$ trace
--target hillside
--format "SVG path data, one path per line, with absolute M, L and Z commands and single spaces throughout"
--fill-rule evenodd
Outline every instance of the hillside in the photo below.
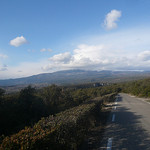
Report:
M 69 70 L 65 71 L 61 71 L 52 73 L 47 73 L 35 75 L 28 77 L 14 79 L 0 80 L 0 86 L 9 86 L 20 85 L 37 84 L 38 86 L 42 86 L 50 84 L 56 84 L 60 85 L 84 83 L 90 82 L 88 83 L 95 82 L 116 82 L 127 81 L 132 80 L 141 79 L 145 77 L 149 77 L 150 76 L 150 72 L 146 72 L 130 71 L 94 71 L 76 70 Z

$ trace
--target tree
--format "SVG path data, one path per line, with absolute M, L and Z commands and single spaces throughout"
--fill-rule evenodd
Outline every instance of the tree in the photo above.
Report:
M 0 97 L 4 95 L 5 94 L 5 90 L 0 88 Z

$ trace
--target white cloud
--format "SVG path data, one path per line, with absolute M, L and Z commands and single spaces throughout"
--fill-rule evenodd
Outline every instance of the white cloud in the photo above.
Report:
M 114 33 L 108 33 L 104 35 L 95 36 L 85 39 L 84 44 L 79 44 L 73 49 L 69 52 L 59 53 L 55 55 L 51 56 L 51 53 L 47 53 L 50 55 L 45 59 L 44 57 L 41 61 L 31 62 L 26 62 L 22 63 L 17 66 L 8 66 L 6 71 L 2 71 L 3 66 L 0 66 L 1 71 L 0 74 L 0 78 L 10 78 L 23 77 L 37 74 L 42 73 L 51 72 L 70 69 L 74 69 L 97 70 L 150 70 L 149 65 L 150 67 L 150 49 L 149 51 L 150 44 L 150 40 L 149 36 L 150 32 L 149 26 L 148 28 L 142 28 L 134 27 L 134 29 L 127 30 L 123 31 L 119 31 Z M 80 38 L 78 44 L 82 41 Z M 5 59 L 4 61 L 3 63 L 5 63 Z
M 48 49 L 44 48 L 40 50 L 40 52 L 44 52 L 49 51 L 47 52 L 52 52 L 52 49 Z
M 109 30 L 113 29 L 117 27 L 117 25 L 116 21 L 118 21 L 118 20 L 121 16 L 121 11 L 115 10 L 116 9 L 112 10 L 111 9 L 111 13 L 110 11 L 106 16 L 105 21 L 104 19 L 104 24 L 105 28 Z
M 114 53 L 113 51 L 109 51 L 106 46 L 102 45 L 90 45 L 82 44 L 77 47 L 77 48 L 73 50 L 73 54 L 71 55 L 72 54 L 68 52 L 62 53 L 55 55 L 54 56 L 49 58 L 50 63 L 44 66 L 43 69 L 44 70 L 51 70 L 55 69 L 55 71 L 57 70 L 76 69 L 90 69 L 94 70 L 96 69 L 100 70 L 106 68 L 106 66 L 110 66 L 113 64 L 117 63 L 117 58 L 114 57 Z
M 137 54 L 133 52 L 133 54 L 131 51 L 130 55 L 121 50 L 120 51 L 115 48 L 116 47 L 111 47 L 104 45 L 93 45 L 81 44 L 75 49 L 74 49 L 72 54 L 68 52 L 55 55 L 53 57 L 49 58 L 50 62 L 41 68 L 45 71 L 54 71 L 72 69 L 76 69 L 95 70 L 144 70 L 142 69 L 148 70 L 150 64 L 149 62 L 145 62 L 146 60 L 150 60 L 150 51 L 147 51 L 141 52 Z
M 8 57 L 8 56 L 4 54 L 0 54 L 0 58 L 3 58 L 4 59 Z
M 19 36 L 21 37 L 16 37 L 16 38 L 10 41 L 10 45 L 17 47 L 18 47 L 28 42 L 27 41 L 23 36 Z
M 64 52 L 66 53 L 62 53 L 52 56 L 54 57 L 49 58 L 50 61 L 57 63 L 68 63 L 71 59 L 71 54 L 68 52 Z
M 2 68 L 0 68 L 0 71 L 6 71 L 8 69 L 4 67 Z
M 17 66 L 8 66 L 4 67 L 4 65 L 1 66 L 0 64 L 0 79 L 4 79 L 15 78 L 25 77 L 37 74 L 39 74 L 45 72 L 41 69 L 44 64 L 49 63 L 44 61 L 41 61 L 37 62 L 26 62 L 22 63 Z
M 7 70 L 8 66 L 6 64 L 2 64 L 4 65 L 0 66 L 0 71 L 7 71 L 8 69 Z
M 106 48 L 105 47 L 104 45 L 90 45 L 82 44 L 78 46 L 78 48 L 73 51 L 74 53 L 73 58 L 74 56 L 75 61 L 77 61 L 77 62 L 84 59 L 89 59 L 89 61 L 98 62 L 100 61 L 100 58 L 103 62 L 103 56 L 104 52 L 102 51 Z
M 0 66 L 0 78 L 10 78 L 23 77 L 37 74 L 47 72 L 51 72 L 70 69 L 75 69 L 94 70 L 149 70 L 150 61 L 145 61 L 145 59 L 140 59 L 148 53 L 146 52 L 141 52 L 137 54 L 135 53 L 129 56 L 128 54 L 122 53 L 122 51 L 115 51 L 115 48 L 111 48 L 104 45 L 93 45 L 81 44 L 75 49 L 74 49 L 72 53 L 68 52 L 58 54 L 53 56 L 48 59 L 50 60 L 43 60 L 39 62 L 26 62 L 14 67 L 2 66 Z
M 68 54 L 69 56 L 68 60 L 64 62 L 62 58 L 62 56 L 63 58 L 65 53 L 61 53 L 53 56 L 48 60 L 52 60 L 51 61 L 43 66 L 43 70 L 48 72 L 61 70 L 74 69 L 98 70 L 150 70 L 149 68 L 150 64 L 150 51 L 145 51 L 146 48 L 147 50 L 150 46 L 150 38 L 149 40 L 150 29 L 148 28 L 142 29 L 144 28 L 135 28 L 121 32 L 119 31 L 115 33 L 109 33 L 101 36 L 91 37 L 94 39 L 87 39 L 86 42 L 89 43 L 95 43 L 93 44 L 80 44 L 74 49 Z M 58 61 L 60 59 L 63 61 Z
M 150 51 L 144 51 L 138 54 L 139 59 L 143 60 L 144 61 L 150 61 Z

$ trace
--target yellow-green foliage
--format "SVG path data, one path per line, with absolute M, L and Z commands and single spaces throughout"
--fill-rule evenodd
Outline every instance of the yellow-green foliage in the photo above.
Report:
M 94 117 L 98 112 L 105 101 L 110 101 L 114 99 L 115 94 L 111 94 L 109 95 L 91 100 L 81 105 L 67 110 L 63 112 L 59 113 L 54 116 L 50 116 L 45 118 L 43 118 L 36 124 L 35 124 L 33 128 L 29 128 L 27 127 L 16 134 L 13 135 L 8 137 L 4 138 L 0 146 L 0 149 L 3 150 L 44 150 L 49 149 L 47 150 L 56 149 L 77 149 L 78 145 L 80 145 L 89 129 L 93 124 L 94 120 Z
M 146 79 L 140 80 L 130 82 L 122 83 L 124 84 L 119 84 L 120 88 L 122 88 L 122 92 L 129 93 L 137 96 L 144 97 L 150 97 L 150 78 Z

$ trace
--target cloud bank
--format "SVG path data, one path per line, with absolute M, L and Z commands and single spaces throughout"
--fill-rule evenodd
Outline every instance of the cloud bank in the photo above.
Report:
M 138 56 L 140 60 L 145 61 L 150 61 L 150 51 L 144 51 L 140 53 L 139 52 Z
M 76 45 L 76 47 L 64 52 L 59 52 L 54 54 L 52 53 L 47 53 L 45 58 L 44 54 L 44 58 L 35 62 L 23 62 L 17 65 L 13 66 L 12 67 L 10 63 L 7 67 L 0 65 L 0 79 L 23 77 L 43 73 L 53 72 L 63 70 L 73 69 L 96 70 L 124 70 L 122 71 L 131 70 L 141 70 L 150 71 L 150 37 L 149 39 L 150 32 L 150 28 L 134 28 L 129 30 L 124 31 L 120 31 L 113 33 L 109 33 L 102 35 L 94 36 L 86 39 L 85 42 L 81 43 L 80 44 L 81 40 L 79 40 L 79 44 Z M 3 59 L 7 56 L 0 54 L 0 64 L 7 64 L 7 60 Z M 8 59 L 11 59 L 10 55 Z
M 99 45 L 93 45 L 81 44 L 77 46 L 78 47 L 72 51 L 74 52 L 66 52 L 57 54 L 50 57 L 46 60 L 37 62 L 26 62 L 14 67 L 2 66 L 0 68 L 0 77 L 3 78 L 9 78 L 11 75 L 11 78 L 22 77 L 33 75 L 41 73 L 53 72 L 63 70 L 74 69 L 95 70 L 125 70 L 123 71 L 130 70 L 149 70 L 150 62 L 150 50 L 137 53 L 138 54 L 134 53 L 130 56 L 121 51 L 117 51 L 111 48 L 106 45 L 101 44 Z
M 137 54 L 131 54 L 130 56 L 121 51 L 116 51 L 116 50 L 106 46 L 107 45 L 93 45 L 81 44 L 75 49 L 74 49 L 72 54 L 69 52 L 61 53 L 53 56 L 49 58 L 49 62 L 46 62 L 49 64 L 47 64 L 42 67 L 43 71 L 48 71 L 46 72 L 53 71 L 63 70 L 72 69 L 76 69 L 95 70 L 143 70 L 143 67 L 146 71 L 147 70 L 149 69 L 150 59 L 150 51 L 144 51 Z
M 8 66 L 5 64 L 1 65 L 0 66 L 0 72 L 7 71 Z

